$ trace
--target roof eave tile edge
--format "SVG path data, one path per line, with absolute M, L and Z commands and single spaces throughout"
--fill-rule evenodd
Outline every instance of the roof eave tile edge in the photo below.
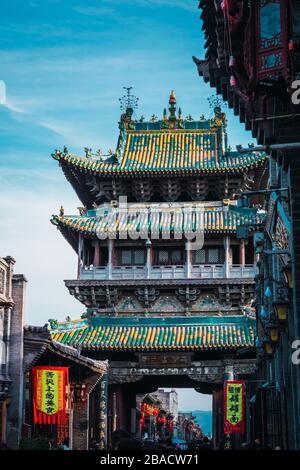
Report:
M 156 169 L 134 169 L 132 170 L 118 167 L 112 168 L 89 168 L 88 166 L 89 162 L 80 157 L 76 156 L 77 161 L 75 161 L 70 158 L 57 159 L 60 163 L 64 163 L 82 173 L 89 173 L 95 175 L 99 175 L 108 177 L 113 176 L 135 176 L 139 175 L 146 176 L 158 176 L 162 174 L 172 174 L 178 176 L 194 176 L 200 174 L 236 174 L 249 171 L 262 166 L 266 162 L 267 157 L 262 158 L 258 156 L 257 160 L 236 166 L 209 168 L 196 168 L 170 169 L 166 168 Z M 99 164 L 95 161 L 95 165 Z
M 67 356 L 70 360 L 78 363 L 95 371 L 95 372 L 106 373 L 108 369 L 109 365 L 108 360 L 104 361 L 97 361 L 86 357 L 81 355 L 81 349 L 72 346 L 66 345 L 52 339 L 47 344 L 46 348 L 54 352 L 55 353 L 59 352 L 59 353 Z

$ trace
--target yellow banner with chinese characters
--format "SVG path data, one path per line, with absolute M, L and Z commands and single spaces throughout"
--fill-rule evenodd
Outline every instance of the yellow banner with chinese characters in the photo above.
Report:
M 226 381 L 224 389 L 224 433 L 244 433 L 244 390 L 245 384 L 241 381 Z
M 68 368 L 48 366 L 42 367 L 33 367 L 34 395 L 34 412 L 35 422 L 42 423 L 46 423 L 50 424 L 56 422 L 56 417 L 59 422 L 64 419 L 66 404 L 66 389 L 68 381 Z
M 47 414 L 52 415 L 58 412 L 60 408 L 59 405 L 59 391 L 59 383 L 61 388 L 62 384 L 63 376 L 63 371 L 52 371 L 46 369 L 44 370 L 37 370 L 37 408 L 43 412 Z

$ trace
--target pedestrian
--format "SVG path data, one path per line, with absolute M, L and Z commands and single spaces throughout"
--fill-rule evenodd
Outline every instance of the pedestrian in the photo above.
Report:
M 250 449 L 253 450 L 261 450 L 262 446 L 261 448 L 261 442 L 259 437 L 256 437 L 253 443 L 251 444 Z
M 62 443 L 62 450 L 70 450 L 69 443 L 69 438 L 65 438 Z
M 248 450 L 249 448 L 249 444 L 247 442 L 243 442 L 245 443 L 242 443 L 241 448 L 241 450 Z
M 119 442 L 118 442 L 116 446 L 116 450 L 129 450 L 127 451 L 134 450 L 140 450 L 141 448 L 141 444 L 138 440 L 130 438 L 121 438 Z
M 127 431 L 120 429 L 116 430 L 112 433 L 112 449 L 115 450 L 116 450 L 117 445 L 121 439 L 129 439 L 130 437 L 129 433 Z

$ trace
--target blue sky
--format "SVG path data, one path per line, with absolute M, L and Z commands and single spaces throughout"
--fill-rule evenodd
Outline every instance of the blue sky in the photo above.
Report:
M 1 0 L 0 33 L 1 40 L 0 61 L 0 79 L 6 84 L 6 105 L 0 105 L 0 202 L 1 223 L 0 238 L 1 255 L 11 254 L 17 261 L 16 272 L 22 272 L 28 277 L 28 288 L 26 322 L 32 324 L 43 324 L 50 318 L 63 319 L 67 316 L 78 319 L 84 308 L 70 296 L 64 286 L 63 280 L 76 277 L 76 255 L 49 220 L 63 203 L 66 213 L 76 213 L 79 202 L 51 155 L 54 149 L 67 145 L 70 150 L 81 154 L 85 146 L 105 151 L 115 147 L 118 133 L 119 105 L 118 99 L 123 93 L 123 86 L 134 86 L 134 92 L 140 99 L 139 114 L 148 118 L 154 113 L 161 116 L 171 90 L 175 89 L 178 101 L 185 115 L 190 113 L 196 118 L 202 114 L 211 115 L 207 99 L 213 92 L 198 76 L 192 56 L 204 57 L 204 53 L 198 0 L 13 0 Z M 232 112 L 228 110 L 230 139 L 233 146 L 239 143 L 245 144 L 251 141 L 250 134 L 245 132 Z M 188 410 L 192 405 L 199 409 L 199 395 L 192 391 L 181 392 L 181 407 Z M 210 397 L 202 397 L 200 408 L 207 409 L 212 405 Z
M 161 115 L 171 90 L 175 89 L 178 101 L 185 115 L 190 113 L 196 118 L 202 114 L 211 115 L 207 99 L 213 92 L 198 75 L 191 55 L 204 56 L 198 0 L 15 0 L 2 0 L 0 24 L 1 47 L 0 56 L 0 78 L 6 85 L 6 105 L 0 105 L 0 200 L 1 222 L 0 239 L 1 255 L 12 254 L 17 260 L 16 271 L 25 273 L 28 279 L 27 323 L 44 324 L 48 318 L 64 319 L 68 315 L 75 319 L 83 310 L 80 304 L 68 295 L 62 281 L 76 276 L 76 255 L 49 221 L 51 215 L 63 204 L 67 213 L 77 213 L 78 201 L 55 161 L 50 157 L 53 150 L 65 146 L 81 154 L 85 146 L 105 151 L 115 147 L 118 133 L 119 104 L 118 99 L 123 93 L 123 86 L 134 86 L 134 92 L 140 99 L 138 114 L 148 117 L 153 114 Z M 252 139 L 228 110 L 231 144 L 248 143 Z

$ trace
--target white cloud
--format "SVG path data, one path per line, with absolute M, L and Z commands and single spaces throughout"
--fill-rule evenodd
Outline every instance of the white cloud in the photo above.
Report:
M 15 272 L 24 274 L 28 280 L 28 290 L 26 314 L 26 322 L 33 324 L 43 324 L 50 318 L 64 319 L 68 315 L 78 319 L 85 308 L 80 303 L 70 296 L 62 280 L 76 278 L 76 271 L 77 261 L 76 254 L 59 232 L 50 222 L 51 213 L 57 213 L 60 202 L 64 204 L 67 212 L 74 213 L 74 208 L 80 205 L 72 190 L 65 185 L 64 179 L 57 168 L 57 176 L 40 173 L 24 171 L 23 179 L 37 178 L 39 182 L 39 188 L 34 190 L 11 186 L 7 181 L 8 171 L 1 172 L 0 184 L 1 188 L 0 200 L 1 226 L 0 236 L 1 256 L 10 255 L 16 259 Z M 22 176 L 20 169 L 18 174 L 19 180 Z
M 15 103 L 15 102 L 8 99 L 6 99 L 6 102 L 2 105 L 5 107 L 10 111 L 14 112 L 12 113 L 23 114 L 27 114 L 27 111 L 26 111 Z

